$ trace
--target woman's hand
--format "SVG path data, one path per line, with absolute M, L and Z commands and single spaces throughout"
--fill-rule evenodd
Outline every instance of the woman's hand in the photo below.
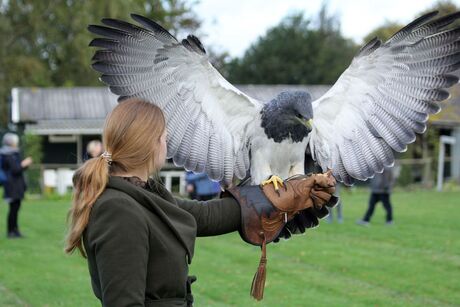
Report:
M 24 168 L 28 167 L 29 166 L 33 163 L 33 161 L 31 157 L 29 157 L 25 158 L 25 159 L 21 161 L 21 167 Z

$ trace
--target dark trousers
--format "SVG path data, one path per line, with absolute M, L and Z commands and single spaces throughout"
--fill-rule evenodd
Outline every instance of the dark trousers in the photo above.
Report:
M 380 201 L 381 201 L 386 211 L 386 221 L 389 222 L 393 220 L 392 211 L 392 207 L 390 201 L 390 194 L 386 193 L 371 193 L 370 197 L 367 211 L 363 219 L 364 221 L 369 222 L 373 214 L 376 204 Z
M 21 204 L 21 200 L 15 200 L 9 203 L 9 212 L 7 221 L 8 233 L 14 232 L 18 232 L 19 231 L 18 226 L 18 213 L 20 209 Z

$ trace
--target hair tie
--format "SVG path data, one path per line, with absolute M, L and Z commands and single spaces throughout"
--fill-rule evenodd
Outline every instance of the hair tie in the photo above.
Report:
M 105 159 L 108 164 L 111 165 L 112 163 L 112 154 L 106 151 L 104 151 L 101 155 L 101 157 Z

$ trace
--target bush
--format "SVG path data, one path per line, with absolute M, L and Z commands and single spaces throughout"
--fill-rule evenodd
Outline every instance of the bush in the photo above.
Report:
M 42 174 L 40 165 L 43 157 L 42 142 L 42 136 L 27 133 L 22 136 L 21 141 L 22 146 L 24 154 L 24 158 L 29 156 L 33 159 L 33 163 L 26 172 L 25 176 L 28 187 L 28 192 L 32 194 L 42 194 L 41 188 Z
M 412 170 L 412 166 L 408 164 L 402 164 L 401 167 L 400 173 L 397 179 L 397 185 L 405 187 L 412 183 L 413 183 Z

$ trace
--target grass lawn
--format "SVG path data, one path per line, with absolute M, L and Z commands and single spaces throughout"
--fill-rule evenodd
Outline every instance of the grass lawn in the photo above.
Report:
M 460 192 L 437 193 L 430 191 L 397 192 L 393 196 L 395 226 L 385 226 L 382 206 L 378 206 L 370 227 L 357 226 L 353 223 L 365 213 L 368 191 L 356 190 L 342 193 L 345 224 L 328 224 L 323 221 L 321 227 L 308 231 L 307 236 L 298 236 L 278 244 L 270 244 L 268 248 L 268 272 L 264 300 L 258 303 L 249 298 L 249 288 L 260 257 L 259 249 L 242 242 L 236 233 L 219 237 L 198 239 L 191 273 L 198 276 L 198 281 L 192 286 L 197 306 L 460 306 Z M 0 306 L 100 306 L 99 302 L 93 296 L 85 260 L 78 256 L 66 256 L 63 252 L 63 240 L 65 229 L 65 218 L 69 202 L 60 200 L 35 200 L 25 202 L 20 215 L 20 225 L 27 238 L 19 240 L 6 240 L 4 231 L 7 208 L 5 204 L 0 205 Z

